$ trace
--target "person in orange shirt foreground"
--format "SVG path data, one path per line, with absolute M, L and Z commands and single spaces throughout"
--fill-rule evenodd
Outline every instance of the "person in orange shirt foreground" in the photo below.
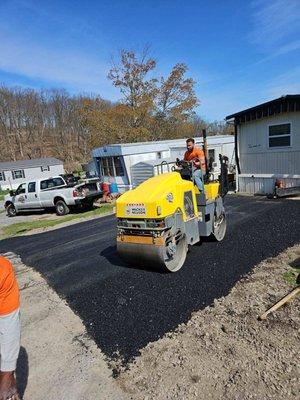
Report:
M 187 148 L 187 150 L 184 155 L 184 160 L 187 161 L 192 161 L 193 163 L 193 177 L 194 181 L 200 192 L 204 192 L 204 177 L 203 177 L 206 172 L 205 155 L 203 150 L 195 146 L 195 141 L 192 137 L 186 140 Z
M 16 381 L 14 373 L 16 369 L 17 360 L 20 348 L 20 306 L 19 289 L 12 265 L 9 260 L 1 256 L 0 257 L 0 355 L 1 359 L 0 366 L 0 400 L 20 400 L 17 392 Z

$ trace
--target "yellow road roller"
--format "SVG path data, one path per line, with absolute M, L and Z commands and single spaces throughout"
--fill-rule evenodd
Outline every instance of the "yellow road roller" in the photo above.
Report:
M 221 174 L 218 181 L 205 181 L 205 193 L 200 193 L 192 178 L 192 166 L 190 162 L 177 160 L 177 169 L 170 172 L 160 174 L 150 178 L 134 189 L 126 192 L 117 199 L 116 205 L 117 227 L 117 251 L 120 257 L 127 263 L 133 266 L 138 266 L 174 272 L 178 271 L 184 264 L 189 246 L 200 242 L 202 237 L 211 237 L 218 242 L 224 238 L 226 231 L 226 219 L 223 200 L 228 190 L 227 169 L 228 158 L 220 155 L 221 169 Z

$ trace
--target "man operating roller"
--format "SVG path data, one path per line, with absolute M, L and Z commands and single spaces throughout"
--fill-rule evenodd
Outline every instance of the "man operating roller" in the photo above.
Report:
M 194 181 L 200 192 L 204 192 L 204 175 L 206 171 L 205 156 L 204 151 L 199 148 L 198 149 L 195 145 L 195 140 L 192 138 L 190 138 L 186 140 L 187 150 L 184 155 L 184 161 L 188 161 L 193 163 L 193 177 Z
M 19 398 L 17 392 L 15 375 L 14 374 L 16 367 L 20 346 L 20 313 L 19 309 L 20 305 L 18 284 L 14 272 L 13 267 L 9 260 L 1 256 L 0 257 L 0 355 L 1 359 L 0 364 L 0 400 L 18 400 Z

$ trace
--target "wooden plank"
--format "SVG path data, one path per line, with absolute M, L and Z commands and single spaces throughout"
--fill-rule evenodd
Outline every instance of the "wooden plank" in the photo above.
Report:
M 259 320 L 265 320 L 269 314 L 283 306 L 286 303 L 290 301 L 297 295 L 300 293 L 300 286 L 298 286 L 295 288 L 285 296 L 281 299 L 265 312 L 261 315 L 260 314 Z

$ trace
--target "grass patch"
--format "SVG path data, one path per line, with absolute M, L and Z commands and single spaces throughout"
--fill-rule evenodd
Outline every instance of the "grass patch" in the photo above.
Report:
M 9 190 L 0 190 L 0 201 L 3 200 L 4 200 L 4 196 L 9 193 Z
M 1 228 L 5 238 L 6 237 L 19 236 L 32 230 L 36 229 L 52 227 L 60 224 L 78 219 L 83 219 L 89 217 L 100 215 L 105 213 L 113 211 L 113 204 L 107 204 L 90 211 L 80 213 L 76 214 L 73 214 L 55 219 L 48 219 L 17 223 Z
M 300 273 L 300 258 L 299 258 L 290 264 L 291 268 L 291 270 L 283 274 L 283 277 L 286 282 L 294 286 L 297 282 L 297 278 Z

